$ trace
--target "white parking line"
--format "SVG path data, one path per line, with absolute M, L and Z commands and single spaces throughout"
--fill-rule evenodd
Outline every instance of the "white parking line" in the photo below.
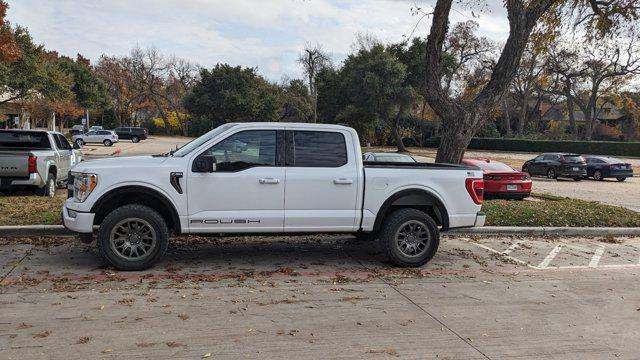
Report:
M 513 251 L 517 249 L 522 242 L 523 241 L 517 241 L 508 248 L 508 249 L 503 252 L 502 253 L 502 254 L 507 255 L 511 253 Z
M 505 258 L 529 267 L 537 269 L 537 267 L 532 265 L 529 263 L 520 259 L 507 255 L 508 254 L 505 250 L 505 252 L 501 252 L 484 245 L 478 243 L 472 242 L 471 243 L 479 247 L 496 254 L 500 255 Z
M 595 251 L 593 256 L 588 266 L 591 267 L 597 267 L 602 256 L 604 252 L 605 248 L 605 246 L 604 245 L 600 245 Z
M 553 260 L 560 251 L 562 249 L 562 245 L 557 245 L 545 258 L 537 267 L 538 268 L 543 269 L 548 267 L 548 266 Z

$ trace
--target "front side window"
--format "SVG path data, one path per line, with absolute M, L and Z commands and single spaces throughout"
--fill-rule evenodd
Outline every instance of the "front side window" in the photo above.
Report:
M 276 166 L 276 130 L 252 130 L 250 131 L 243 131 L 230 136 L 208 149 L 203 154 L 213 155 L 216 159 L 218 172 L 227 172 L 238 171 L 257 166 Z
M 294 138 L 287 141 L 287 166 L 298 167 L 339 167 L 345 165 L 348 161 L 345 137 L 342 133 L 334 132 L 310 131 L 293 131 L 287 135 Z
M 94 131 L 90 131 L 85 135 L 91 136 L 96 135 L 96 132 Z

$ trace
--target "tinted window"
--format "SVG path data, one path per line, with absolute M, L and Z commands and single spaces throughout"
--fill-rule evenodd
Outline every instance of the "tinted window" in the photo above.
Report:
M 583 157 L 579 155 L 567 155 L 563 156 L 563 159 L 569 162 L 583 162 L 585 161 Z
M 276 166 L 276 130 L 257 130 L 255 131 L 245 131 L 232 135 L 215 145 L 205 152 L 214 156 L 217 161 L 217 171 L 237 171 L 256 166 Z
M 51 146 L 47 133 L 43 132 L 19 131 L 0 131 L 0 147 L 22 148 L 45 149 L 51 148 Z
M 304 167 L 339 167 L 347 163 L 347 155 L 346 142 L 343 134 L 335 132 L 305 131 L 294 131 L 292 141 L 288 141 L 287 162 L 287 166 Z
M 111 134 L 110 131 L 101 130 L 101 131 L 96 132 L 100 135 L 109 135 Z
M 544 160 L 556 160 L 558 157 L 558 155 L 544 155 Z
M 90 131 L 85 134 L 91 136 L 93 135 L 96 135 L 96 132 L 94 131 Z
M 57 148 L 63 150 L 68 150 L 72 149 L 72 147 L 64 136 L 59 134 L 55 134 L 54 137 L 56 141 Z

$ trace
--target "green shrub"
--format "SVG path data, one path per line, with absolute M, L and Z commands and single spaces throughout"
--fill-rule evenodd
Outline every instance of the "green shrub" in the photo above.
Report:
M 616 156 L 640 156 L 640 142 L 622 142 L 600 141 L 577 141 L 543 140 L 509 139 L 499 138 L 474 138 L 467 149 L 480 150 L 494 150 L 524 152 L 563 152 L 583 154 L 611 155 Z M 436 137 L 425 140 L 424 146 L 429 147 L 437 148 L 440 142 L 440 138 Z

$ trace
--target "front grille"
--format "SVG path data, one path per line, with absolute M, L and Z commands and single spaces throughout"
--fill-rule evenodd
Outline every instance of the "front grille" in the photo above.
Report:
M 67 188 L 67 196 L 68 198 L 72 198 L 74 195 L 73 191 L 74 183 L 74 178 L 71 172 L 68 173 Z

